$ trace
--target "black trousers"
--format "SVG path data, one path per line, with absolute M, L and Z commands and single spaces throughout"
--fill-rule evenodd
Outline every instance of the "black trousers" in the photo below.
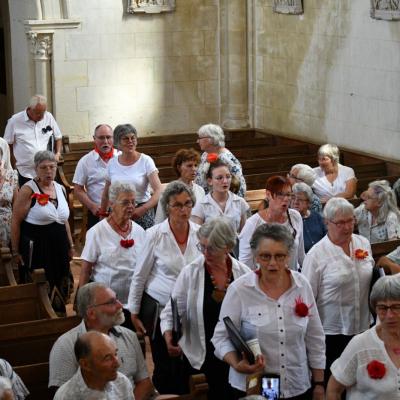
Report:
M 21 175 L 17 169 L 18 175 L 18 179 L 19 187 L 21 188 L 24 184 L 32 179 L 33 178 L 28 178 Z
M 326 367 L 324 373 L 324 379 L 326 386 L 331 375 L 330 368 L 333 362 L 338 358 L 339 358 L 345 348 L 349 342 L 353 337 L 353 335 L 326 335 Z
M 99 222 L 99 217 L 96 216 L 92 214 L 92 213 L 89 209 L 87 212 L 87 230 L 88 230 L 92 227 Z
M 304 393 L 300 395 L 288 398 L 285 398 L 285 400 L 311 400 L 313 391 L 311 388 Z M 238 400 L 246 396 L 246 392 L 241 391 L 237 389 L 231 387 L 231 395 L 232 400 Z

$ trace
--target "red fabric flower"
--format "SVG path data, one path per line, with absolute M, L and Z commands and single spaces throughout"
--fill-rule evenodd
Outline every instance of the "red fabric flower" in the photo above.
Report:
M 307 306 L 304 302 L 301 296 L 299 296 L 299 297 L 295 299 L 295 314 L 300 317 L 306 317 L 310 315 L 309 312 L 309 310 L 310 306 Z
M 126 239 L 121 239 L 120 244 L 121 246 L 125 248 L 129 248 L 133 246 L 134 245 L 134 241 L 133 239 L 129 239 L 125 240 Z
M 382 379 L 386 373 L 386 369 L 385 364 L 384 364 L 377 360 L 373 360 L 367 365 L 367 369 L 369 377 L 372 379 Z
M 50 196 L 47 194 L 33 193 L 31 197 L 32 199 L 36 199 L 39 205 L 44 206 L 48 203 L 49 199 Z
M 216 153 L 209 153 L 207 156 L 207 162 L 211 164 L 217 161 L 218 159 L 218 154 Z
M 366 259 L 364 258 L 368 257 L 368 251 L 366 250 L 360 249 L 356 249 L 354 254 L 356 259 L 361 260 Z

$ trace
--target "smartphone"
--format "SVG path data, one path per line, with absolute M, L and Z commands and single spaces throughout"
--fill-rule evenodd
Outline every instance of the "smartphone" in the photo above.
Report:
M 280 378 L 278 375 L 274 375 L 268 374 L 270 375 L 263 375 L 261 382 L 261 396 L 269 400 L 277 400 L 279 399 L 280 387 Z

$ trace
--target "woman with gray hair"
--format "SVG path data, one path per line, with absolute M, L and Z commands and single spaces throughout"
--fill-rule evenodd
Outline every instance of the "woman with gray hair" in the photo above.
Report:
M 255 231 L 251 239 L 251 246 L 258 269 L 245 275 L 231 284 L 223 301 L 219 318 L 212 341 L 215 347 L 215 355 L 229 364 L 231 368 L 229 379 L 231 385 L 235 390 L 235 398 L 244 397 L 246 389 L 246 375 L 257 373 L 280 376 L 280 398 L 304 400 L 324 400 L 323 372 L 325 365 L 325 351 L 324 334 L 316 306 L 312 290 L 306 278 L 300 273 L 289 269 L 290 250 L 295 246 L 293 236 L 289 229 L 281 224 L 272 223 L 260 225 Z M 262 353 L 256 357 L 255 363 L 251 365 L 245 357 L 241 357 L 234 349 L 223 321 L 226 316 L 230 318 L 245 340 L 257 339 Z
M 225 136 L 221 126 L 209 123 L 211 124 L 202 125 L 198 131 L 198 138 L 197 142 L 203 152 L 197 172 L 196 183 L 203 187 L 206 194 L 210 191 L 207 180 L 207 174 L 210 162 L 214 162 L 218 159 L 229 167 L 230 172 L 239 182 L 239 187 L 237 195 L 241 197 L 245 197 L 246 187 L 246 183 L 243 174 L 241 165 L 239 161 L 225 146 Z
M 291 201 L 291 207 L 299 212 L 302 217 L 303 223 L 303 227 L 304 249 L 306 254 L 310 250 L 313 245 L 323 238 L 326 234 L 326 227 L 322 217 L 319 213 L 313 211 L 310 206 L 314 195 L 311 188 L 306 183 L 300 182 L 302 183 L 295 183 L 292 187 L 292 189 L 294 196 Z
M 198 246 L 202 254 L 183 269 L 176 280 L 171 296 L 176 302 L 179 316 L 182 320 L 182 336 L 176 344 L 173 339 L 172 329 L 173 325 L 173 318 L 170 301 L 168 302 L 161 315 L 161 330 L 164 336 L 170 356 L 177 357 L 184 353 L 184 374 L 183 381 L 186 387 L 190 375 L 198 373 L 205 373 L 209 387 L 208 399 L 222 400 L 229 398 L 228 372 L 229 367 L 214 356 L 214 347 L 211 341 L 218 318 L 222 302 L 228 286 L 242 275 L 251 271 L 248 267 L 233 258 L 229 254 L 236 242 L 236 233 L 229 220 L 224 217 L 217 217 L 208 221 L 200 227 L 197 233 L 199 241 Z
M 146 229 L 154 225 L 154 208 L 157 204 L 161 193 L 161 183 L 158 175 L 158 171 L 152 158 L 149 156 L 136 150 L 138 141 L 137 132 L 135 128 L 129 124 L 117 125 L 114 131 L 114 144 L 121 153 L 118 157 L 112 158 L 107 165 L 107 176 L 101 202 L 101 212 L 106 213 L 108 207 L 109 195 L 108 191 L 111 183 L 115 181 L 124 181 L 133 183 L 136 188 L 136 207 L 132 215 L 132 219 L 141 226 Z M 153 192 L 151 195 L 150 188 Z
M 35 154 L 34 159 L 36 178 L 25 183 L 19 192 L 13 208 L 11 227 L 11 247 L 13 259 L 20 267 L 22 281 L 26 281 L 31 269 L 44 268 L 52 293 L 58 288 L 64 301 L 68 299 L 71 286 L 73 282 L 69 262 L 73 255 L 73 242 L 68 221 L 69 211 L 65 190 L 61 185 L 54 181 L 56 173 L 57 162 L 53 153 L 49 151 L 40 151 Z M 59 311 L 65 311 L 64 304 L 52 304 Z
M 124 307 L 125 319 L 125 327 L 132 328 L 130 314 L 127 309 L 129 289 L 138 258 L 142 251 L 145 240 L 145 232 L 141 226 L 132 221 L 136 202 L 136 193 L 135 186 L 129 182 L 114 181 L 109 187 L 109 198 L 111 209 L 109 216 L 95 225 L 87 232 L 85 246 L 81 254 L 82 264 L 79 281 L 79 288 L 90 281 L 103 283 L 113 290 Z
M 329 376 L 329 369 L 332 363 L 341 353 L 353 336 L 368 329 L 370 324 L 370 315 L 368 305 L 368 297 L 374 262 L 369 241 L 362 236 L 353 234 L 355 221 L 354 214 L 354 209 L 351 203 L 342 198 L 332 198 L 327 203 L 324 209 L 324 216 L 328 232 L 326 236 L 311 248 L 305 258 L 303 265 L 303 273 L 308 279 L 312 287 L 326 337 L 326 350 L 327 366 L 325 372 L 325 380 L 327 384 Z
M 356 193 L 357 183 L 353 169 L 349 167 L 341 165 L 338 160 L 340 156 L 338 147 L 333 144 L 325 144 L 318 149 L 318 159 L 319 167 L 314 168 L 317 175 L 316 179 L 313 185 L 313 190 L 320 199 L 324 205 L 331 197 L 341 197 L 346 199 L 350 199 L 354 197 Z
M 327 390 L 327 400 L 340 400 L 342 394 L 346 389 L 346 399 L 351 400 L 361 399 L 386 400 L 399 398 L 398 379 L 400 364 L 400 279 L 398 275 L 381 277 L 373 286 L 370 297 L 370 303 L 371 309 L 375 310 L 379 318 L 380 323 L 353 338 L 340 356 L 331 366 L 332 375 L 330 378 Z
M 168 184 L 161 198 L 161 205 L 168 218 L 162 222 L 146 230 L 146 239 L 134 273 L 130 288 L 128 307 L 131 313 L 131 318 L 136 330 L 139 335 L 149 334 L 154 363 L 153 382 L 160 393 L 179 393 L 180 384 L 179 379 L 174 372 L 175 364 L 179 364 L 179 360 L 175 361 L 169 357 L 166 345 L 161 333 L 158 316 L 153 314 L 146 314 L 149 308 L 146 304 L 156 309 L 165 307 L 169 299 L 176 280 L 181 270 L 199 256 L 200 252 L 197 248 L 198 241 L 196 233 L 200 226 L 190 221 L 192 208 L 195 203 L 193 191 L 182 181 L 174 181 Z M 157 321 L 155 328 L 153 322 L 150 327 L 144 325 L 145 320 Z
M 359 233 L 373 243 L 395 239 L 399 238 L 400 232 L 400 213 L 397 207 L 395 195 L 388 181 L 382 180 L 380 181 L 374 181 L 369 184 L 368 190 L 362 193 L 361 198 L 365 201 L 360 206 L 356 208 L 355 213 Z

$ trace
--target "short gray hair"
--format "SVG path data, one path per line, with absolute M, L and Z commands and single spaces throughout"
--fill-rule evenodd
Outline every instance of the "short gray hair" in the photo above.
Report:
M 0 376 L 0 399 L 2 399 L 5 393 L 11 391 L 12 395 L 13 394 L 12 389 L 12 384 L 9 378 L 2 376 Z M 14 399 L 14 396 L 13 397 Z
M 94 136 L 96 135 L 98 130 L 103 127 L 104 127 L 108 128 L 111 133 L 113 133 L 113 130 L 111 126 L 107 124 L 100 124 L 96 126 L 94 130 Z
M 338 213 L 343 215 L 347 215 L 351 214 L 354 215 L 354 206 L 349 202 L 346 199 L 338 197 L 334 197 L 330 199 L 329 199 L 324 208 L 323 213 L 324 218 L 328 220 L 332 220 Z
M 200 127 L 198 131 L 198 135 L 200 138 L 203 137 L 209 137 L 212 141 L 214 146 L 223 147 L 225 146 L 225 137 L 223 129 L 218 125 L 210 123 Z
M 379 180 L 377 181 L 370 182 L 368 186 L 372 189 L 380 205 L 377 218 L 375 223 L 380 224 L 385 223 L 388 215 L 390 211 L 396 214 L 400 221 L 400 214 L 399 210 L 397 206 L 396 196 L 394 192 L 390 186 L 389 182 L 385 180 Z
M 379 301 L 388 301 L 392 300 L 396 301 L 400 301 L 400 275 L 397 274 L 392 276 L 386 276 L 379 278 L 373 287 L 370 296 L 370 305 L 373 310 L 375 310 L 376 306 Z
M 113 203 L 118 197 L 120 193 L 132 193 L 136 196 L 136 189 L 134 184 L 130 182 L 114 181 L 109 187 L 109 201 Z
M 122 138 L 123 137 L 131 133 L 135 135 L 136 139 L 138 137 L 136 128 L 132 126 L 133 125 L 126 123 L 128 124 L 121 124 L 116 126 L 113 133 L 114 144 L 118 147 Z
M 317 175 L 313 168 L 306 164 L 296 164 L 291 167 L 291 172 L 295 170 L 297 170 L 296 178 L 302 181 L 311 187 L 313 185 Z
M 165 215 L 169 215 L 168 209 L 168 205 L 171 197 L 186 192 L 190 197 L 194 205 L 196 201 L 196 197 L 192 189 L 188 185 L 183 182 L 179 180 L 176 180 L 169 183 L 162 194 L 160 200 L 160 205 Z
M 309 202 L 311 203 L 313 198 L 313 192 L 309 185 L 303 182 L 299 183 L 297 183 L 292 186 L 292 190 L 294 194 L 299 193 L 305 193 Z
M 250 242 L 250 246 L 255 256 L 257 253 L 260 242 L 264 239 L 270 239 L 282 243 L 286 246 L 289 252 L 293 248 L 294 244 L 294 239 L 292 234 L 290 230 L 285 226 L 281 224 L 275 223 L 265 223 L 256 228 L 251 238 Z
M 102 289 L 108 289 L 108 287 L 102 283 L 98 282 L 90 282 L 79 288 L 77 295 L 77 305 L 78 315 L 85 319 L 87 315 L 87 312 L 91 305 L 93 305 L 95 300 L 96 291 L 101 288 Z
M 334 164 L 339 163 L 340 157 L 340 152 L 338 146 L 334 144 L 324 144 L 319 148 L 318 153 L 318 157 L 329 157 L 332 161 Z
M 30 98 L 29 103 L 29 108 L 34 108 L 38 105 L 43 105 L 47 106 L 47 99 L 45 96 L 38 94 L 36 94 Z
M 53 162 L 57 164 L 54 153 L 50 151 L 46 150 L 42 151 L 39 151 L 35 153 L 34 158 L 34 165 L 36 169 L 42 161 L 49 161 Z
M 216 217 L 211 219 L 210 219 L 202 225 L 197 232 L 197 236 L 199 239 L 202 238 L 208 239 L 208 245 L 214 248 L 219 249 L 225 249 L 223 248 L 233 249 L 236 244 L 237 236 L 236 231 L 233 226 L 233 225 L 229 219 L 225 217 Z

